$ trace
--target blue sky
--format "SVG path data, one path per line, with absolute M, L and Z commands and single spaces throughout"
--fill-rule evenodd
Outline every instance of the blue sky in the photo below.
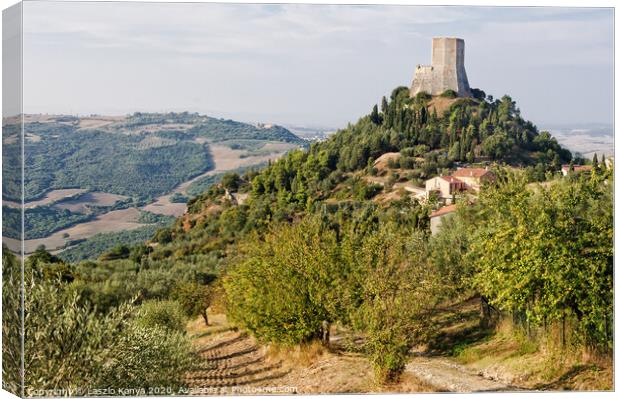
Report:
M 171 3 L 80 3 L 26 2 L 24 9 L 24 112 L 124 114 L 139 111 L 195 111 L 244 121 L 286 123 L 314 126 L 339 127 L 355 121 L 396 86 L 410 86 L 415 65 L 429 63 L 432 36 L 457 36 L 466 40 L 465 63 L 470 85 L 497 97 L 509 93 L 517 102 L 524 116 L 537 124 L 613 123 L 613 13 L 612 9 L 555 8 L 275 5 Z

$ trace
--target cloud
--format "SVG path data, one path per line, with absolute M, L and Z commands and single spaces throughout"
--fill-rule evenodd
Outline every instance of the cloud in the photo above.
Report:
M 25 87 L 29 99 L 37 102 L 37 110 L 87 109 L 91 112 L 101 112 L 111 104 L 126 111 L 190 107 L 196 110 L 216 110 L 234 115 L 264 115 L 264 119 L 294 115 L 298 122 L 308 120 L 342 124 L 359 116 L 383 95 L 397 85 L 409 84 L 414 66 L 430 62 L 430 38 L 439 35 L 463 37 L 466 41 L 466 64 L 471 83 L 490 92 L 509 90 L 514 74 L 537 74 L 523 87 L 523 108 L 538 109 L 535 90 L 541 83 L 564 90 L 558 74 L 554 79 L 553 68 L 578 68 L 561 78 L 593 80 L 592 87 L 605 87 L 599 71 L 612 68 L 613 13 L 609 10 L 558 8 L 366 6 L 162 3 L 132 3 L 26 2 L 24 21 L 26 68 L 30 78 Z M 593 118 L 601 118 L 601 101 L 579 106 Z

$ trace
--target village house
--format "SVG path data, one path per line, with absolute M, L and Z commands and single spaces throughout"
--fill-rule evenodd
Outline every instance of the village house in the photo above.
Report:
M 452 204 L 454 195 L 467 189 L 466 184 L 462 181 L 452 176 L 438 176 L 426 181 L 425 188 L 427 198 L 436 193 L 439 199 L 448 204 Z
M 573 173 L 589 172 L 593 169 L 591 165 L 573 165 Z M 570 165 L 562 165 L 561 171 L 563 176 L 567 176 L 569 174 L 570 170 Z
M 438 198 L 445 204 L 451 204 L 455 195 L 466 190 L 472 190 L 478 193 L 484 183 L 494 181 L 496 177 L 494 173 L 484 168 L 459 168 L 451 176 L 439 176 L 427 180 L 425 184 L 426 198 L 430 198 L 433 194 L 437 194 Z
M 453 215 L 456 210 L 456 203 L 451 205 L 445 206 L 431 213 L 430 218 L 430 226 L 431 234 L 433 235 L 437 234 L 442 223 L 445 218 Z
M 475 190 L 473 191 L 479 192 L 481 187 L 484 183 L 491 182 L 495 180 L 495 174 L 491 171 L 485 168 L 459 168 L 451 175 L 463 182 L 468 186 L 466 187 Z

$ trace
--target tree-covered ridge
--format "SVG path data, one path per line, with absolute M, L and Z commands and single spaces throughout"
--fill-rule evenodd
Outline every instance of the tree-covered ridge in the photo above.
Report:
M 438 174 L 460 162 L 470 162 L 490 161 L 518 166 L 527 166 L 530 174 L 544 177 L 545 171 L 558 170 L 562 163 L 568 163 L 572 157 L 570 151 L 562 148 L 548 132 L 539 133 L 532 123 L 523 119 L 514 101 L 507 95 L 500 100 L 486 99 L 457 99 L 443 115 L 438 115 L 435 110 L 429 111 L 429 97 L 422 94 L 410 99 L 407 87 L 399 87 L 392 92 L 389 102 L 384 96 L 380 110 L 375 106 L 371 113 L 348 127 L 339 131 L 324 142 L 312 144 L 307 151 L 302 150 L 294 151 L 258 173 L 249 174 L 246 179 L 251 185 L 252 198 L 259 202 L 268 196 L 281 205 L 303 210 L 317 201 L 328 199 L 338 184 L 349 178 L 352 172 L 365 170 L 372 174 L 372 163 L 383 154 L 389 152 L 400 152 L 402 156 L 400 162 L 411 167 L 415 177 L 426 179 Z

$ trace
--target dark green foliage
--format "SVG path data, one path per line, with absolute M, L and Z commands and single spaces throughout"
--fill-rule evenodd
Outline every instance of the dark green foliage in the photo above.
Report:
M 99 259 L 103 261 L 121 259 L 127 259 L 130 254 L 130 247 L 121 244 L 114 247 L 100 256 Z
M 57 255 L 67 262 L 75 263 L 84 260 L 97 258 L 103 253 L 118 245 L 123 244 L 130 246 L 146 241 L 152 237 L 158 228 L 157 226 L 146 226 L 135 229 L 113 233 L 100 233 L 94 236 L 76 243 L 70 244 L 71 246 Z
M 188 197 L 180 193 L 173 193 L 169 198 L 171 203 L 187 203 L 189 199 Z
M 150 224 L 156 224 L 161 226 L 165 226 L 171 224 L 175 219 L 173 216 L 153 213 L 153 212 L 146 211 L 140 210 L 140 216 L 138 220 L 139 223 Z
M 203 137 L 216 142 L 234 139 L 260 142 L 273 141 L 303 145 L 307 143 L 279 125 L 265 128 L 238 122 L 185 113 L 152 114 L 136 113 L 122 123 L 113 124 L 100 129 L 80 129 L 77 123 L 69 124 L 58 121 L 47 123 L 27 123 L 24 127 L 25 134 L 36 135 L 41 140 L 25 140 L 25 201 L 38 199 L 50 190 L 77 187 L 123 195 L 145 200 L 170 192 L 175 186 L 213 167 L 208 145 L 197 142 L 196 138 Z M 6 176 L 3 191 L 11 200 L 19 200 L 17 172 L 14 177 Z M 163 128 L 168 124 L 189 124 L 194 126 L 185 131 L 170 129 L 150 133 L 141 129 L 142 126 L 156 124 Z M 20 148 L 18 143 L 7 146 L 5 164 L 19 165 Z M 14 126 L 15 133 L 19 132 L 18 125 Z
M 433 97 L 430 94 L 424 91 L 422 91 L 418 93 L 417 94 L 415 98 L 415 99 L 419 101 L 420 100 L 429 100 Z
M 384 153 L 405 150 L 407 156 L 423 156 L 426 160 L 420 165 L 422 178 L 427 178 L 438 173 L 440 169 L 450 167 L 454 161 L 474 160 L 482 146 L 482 155 L 498 161 L 516 165 L 544 165 L 544 172 L 552 169 L 554 159 L 559 159 L 562 163 L 571 161 L 571 152 L 562 148 L 546 131 L 540 134 L 532 124 L 522 119 L 519 111 L 510 97 L 505 96 L 499 101 L 491 102 L 462 99 L 457 100 L 443 119 L 427 111 L 424 96 L 410 99 L 408 87 L 401 87 L 394 90 L 381 113 L 374 107 L 370 115 L 336 133 L 324 142 L 312 144 L 309 151 L 292 151 L 282 159 L 273 163 L 250 179 L 252 187 L 252 201 L 260 202 L 264 199 L 271 204 L 277 203 L 280 212 L 301 211 L 306 210 L 310 203 L 326 199 L 343 179 L 343 174 L 367 168 L 370 160 L 376 159 Z M 198 212 L 201 208 L 200 203 L 213 197 L 207 196 L 191 203 L 190 212 Z M 416 160 L 406 160 L 410 167 Z
M 455 91 L 451 89 L 448 89 L 446 90 L 440 94 L 440 97 L 449 98 L 454 98 L 458 97 L 458 95 Z
M 194 182 L 188 187 L 187 192 L 190 196 L 197 196 L 205 192 L 213 185 L 218 183 L 221 179 L 224 173 L 216 173 L 218 174 L 209 175 L 202 178 Z
M 486 97 L 486 93 L 482 90 L 477 88 L 472 88 L 471 91 L 473 98 L 483 101 Z
M 148 301 L 142 304 L 138 313 L 136 321 L 137 325 L 148 329 L 159 328 L 169 331 L 183 333 L 185 329 L 187 318 L 181 306 L 178 302 L 169 300 L 165 301 L 159 301 Z
M 25 239 L 31 239 L 40 238 L 48 236 L 54 232 L 71 226 L 78 223 L 85 222 L 92 219 L 93 215 L 88 214 L 74 213 L 64 209 L 56 208 L 52 206 L 41 206 L 39 207 L 26 209 L 24 213 L 24 229 Z M 19 209 L 3 206 L 3 224 L 4 228 L 3 235 L 20 240 L 21 213 Z
M 253 140 L 276 141 L 298 144 L 304 144 L 307 143 L 283 127 L 275 125 L 268 128 L 264 127 L 263 128 L 244 123 L 229 120 L 212 118 L 206 118 L 189 130 L 189 134 L 208 138 L 216 142 L 224 141 L 233 139 L 238 140 Z
M 230 192 L 236 192 L 238 189 L 241 182 L 241 178 L 240 178 L 239 174 L 238 174 L 234 172 L 226 172 L 222 177 L 221 182 L 222 186 Z
M 162 228 L 158 229 L 153 237 L 153 241 L 161 244 L 165 244 L 171 242 L 173 238 L 172 232 L 170 228 Z
M 377 125 L 381 124 L 382 120 L 382 119 L 378 111 L 378 108 L 376 104 L 375 104 L 370 115 L 370 118 L 371 122 Z
M 178 141 L 173 145 L 143 148 L 139 145 L 149 134 L 129 135 L 117 132 L 76 130 L 68 126 L 51 124 L 41 125 L 34 123 L 25 125 L 25 130 L 41 136 L 41 142 L 27 142 L 25 151 L 27 155 L 25 169 L 25 188 L 26 200 L 33 200 L 52 189 L 77 187 L 146 199 L 171 191 L 176 185 L 211 168 L 212 163 L 207 146 L 187 141 Z
M 172 297 L 179 302 L 186 315 L 189 317 L 201 316 L 205 322 L 206 325 L 209 325 L 207 310 L 211 303 L 213 295 L 213 288 L 205 284 L 207 282 L 203 281 L 202 283 L 198 282 L 181 282 L 177 284 L 172 294 Z

